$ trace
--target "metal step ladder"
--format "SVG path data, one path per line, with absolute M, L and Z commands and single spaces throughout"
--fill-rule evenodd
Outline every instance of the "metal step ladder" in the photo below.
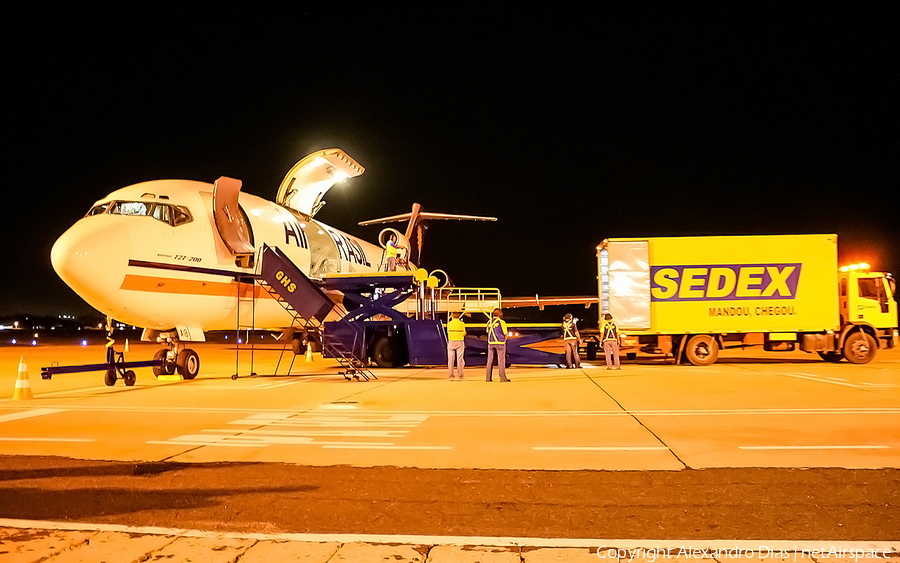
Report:
M 320 335 L 324 351 L 337 360 L 344 370 L 338 374 L 342 374 L 347 381 L 354 379 L 358 380 L 363 379 L 367 381 L 377 378 L 373 372 L 367 368 L 365 357 L 361 357 L 354 351 L 362 349 L 365 356 L 364 335 L 363 329 L 353 324 L 345 324 L 352 332 L 353 336 L 349 347 L 347 346 L 348 338 L 330 338 L 328 333 L 323 330 Z
M 338 306 L 311 280 L 285 256 L 276 248 L 264 245 L 261 255 L 261 274 L 257 281 L 260 287 L 269 294 L 287 311 L 292 315 L 292 327 L 301 329 L 307 334 L 307 346 L 311 339 L 317 339 L 322 345 L 323 350 L 337 360 L 343 371 L 339 372 L 346 380 L 378 379 L 366 366 L 362 328 L 349 324 L 344 325 L 354 332 L 350 349 L 340 338 L 329 338 L 325 331 L 324 322 L 328 314 Z M 285 349 L 284 347 L 275 370 L 280 366 Z M 363 349 L 362 355 L 353 351 Z M 293 367 L 293 356 L 288 371 Z

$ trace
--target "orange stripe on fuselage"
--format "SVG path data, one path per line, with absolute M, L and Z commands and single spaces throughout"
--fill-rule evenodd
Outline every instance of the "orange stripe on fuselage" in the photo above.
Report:
M 229 282 L 211 282 L 205 281 L 134 275 L 129 274 L 125 277 L 119 289 L 143 292 L 215 296 L 236 297 L 238 282 L 233 280 Z M 241 298 L 262 297 L 272 297 L 255 284 L 241 283 Z

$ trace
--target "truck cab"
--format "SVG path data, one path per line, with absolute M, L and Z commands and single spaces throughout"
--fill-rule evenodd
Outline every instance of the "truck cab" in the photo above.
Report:
M 897 324 L 897 305 L 894 295 L 896 288 L 896 282 L 889 274 L 868 271 L 868 265 L 861 264 L 842 267 L 839 276 L 839 308 L 843 333 L 855 326 L 862 328 L 868 334 L 879 341 L 877 345 L 883 349 L 895 346 L 895 328 Z

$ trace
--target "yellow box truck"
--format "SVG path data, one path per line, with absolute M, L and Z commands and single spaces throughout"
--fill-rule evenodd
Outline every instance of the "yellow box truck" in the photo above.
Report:
M 897 305 L 894 297 L 895 283 L 890 274 L 870 272 L 866 266 L 837 267 L 837 235 L 722 236 L 606 239 L 597 247 L 600 313 L 611 313 L 624 336 L 623 351 L 672 354 L 678 363 L 685 359 L 696 366 L 714 364 L 721 348 L 761 345 L 772 351 L 798 349 L 817 353 L 827 361 L 871 362 L 878 347 L 891 348 L 897 344 Z

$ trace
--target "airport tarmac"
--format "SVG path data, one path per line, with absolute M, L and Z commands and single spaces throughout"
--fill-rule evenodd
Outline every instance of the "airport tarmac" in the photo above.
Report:
M 254 377 L 249 376 L 251 355 L 221 344 L 200 345 L 201 373 L 195 381 L 157 380 L 148 369 L 138 369 L 136 386 L 104 386 L 101 372 L 40 377 L 41 366 L 99 363 L 105 358 L 103 346 L 9 346 L 0 348 L 0 388 L 9 392 L 0 402 L 0 517 L 36 522 L 88 522 L 106 525 L 179 527 L 227 533 L 349 533 L 438 537 L 616 539 L 891 541 L 898 539 L 900 476 L 900 350 L 883 351 L 867 365 L 831 364 L 805 353 L 724 352 L 718 364 L 708 367 L 666 365 L 658 359 L 624 363 L 622 371 L 607 371 L 601 362 L 587 362 L 581 371 L 539 366 L 511 367 L 511 383 L 484 382 L 484 367 L 469 368 L 466 381 L 448 381 L 444 368 L 376 370 L 377 381 L 345 381 L 332 360 L 296 358 L 291 375 L 272 376 L 280 351 L 266 346 L 253 350 Z M 11 400 L 21 357 L 25 356 L 33 400 Z M 156 347 L 132 343 L 126 360 L 149 359 Z

